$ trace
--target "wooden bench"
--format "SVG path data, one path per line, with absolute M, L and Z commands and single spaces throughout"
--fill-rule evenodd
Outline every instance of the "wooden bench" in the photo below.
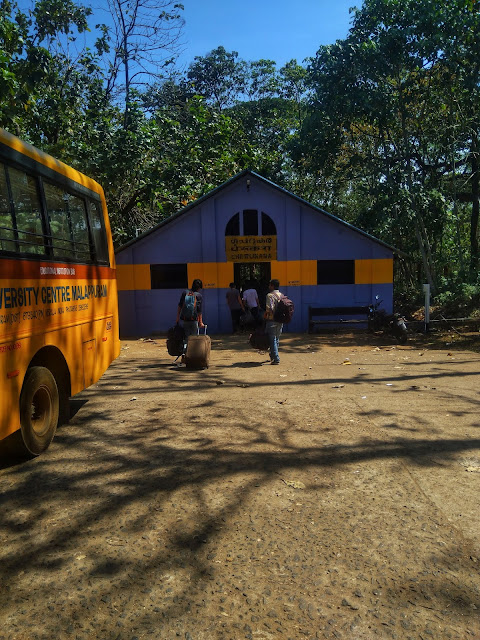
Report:
M 365 324 L 367 322 L 369 306 L 363 306 L 333 307 L 317 307 L 309 306 L 309 333 L 312 333 L 315 326 L 320 325 L 358 324 L 359 323 Z M 335 319 L 326 319 L 324 318 L 335 316 Z M 365 316 L 365 319 L 358 319 L 359 316 Z M 356 316 L 356 318 L 348 318 L 348 316 Z

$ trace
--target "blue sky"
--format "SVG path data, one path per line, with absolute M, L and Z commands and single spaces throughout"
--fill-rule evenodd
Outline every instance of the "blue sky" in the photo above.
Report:
M 272 59 L 280 67 L 295 57 L 300 64 L 305 57 L 314 56 L 320 45 L 329 44 L 346 37 L 352 16 L 348 9 L 353 6 L 361 7 L 361 0 L 182 0 L 185 9 L 184 16 L 186 22 L 184 35 L 185 47 L 180 62 L 187 65 L 197 56 L 202 56 L 222 44 L 228 51 L 237 51 L 240 58 L 245 60 Z
M 183 52 L 179 60 L 179 68 L 185 68 L 193 61 L 195 56 L 203 56 L 213 49 L 222 45 L 228 51 L 237 51 L 240 58 L 249 61 L 263 59 L 273 59 L 279 68 L 294 57 L 300 63 L 307 57 L 313 57 L 321 44 L 329 44 L 346 37 L 350 27 L 352 16 L 348 10 L 353 6 L 361 7 L 362 0 L 179 0 L 184 6 L 183 16 L 185 20 Z M 74 0 L 79 4 L 92 7 L 94 11 L 91 23 L 100 22 L 110 23 L 107 0 Z M 33 6 L 35 0 L 17 0 L 20 7 L 24 10 Z

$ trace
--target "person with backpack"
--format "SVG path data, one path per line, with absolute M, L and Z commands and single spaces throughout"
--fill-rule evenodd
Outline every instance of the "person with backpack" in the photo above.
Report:
M 193 335 L 197 335 L 198 329 L 204 327 L 202 316 L 203 297 L 200 291 L 203 287 L 203 282 L 199 279 L 194 279 L 192 285 L 191 289 L 184 291 L 181 296 L 177 309 L 176 325 L 182 320 L 185 333 L 185 349 L 188 336 Z
M 283 326 L 283 324 L 274 320 L 274 316 L 281 296 L 279 289 L 279 282 L 276 278 L 269 281 L 269 292 L 266 297 L 265 315 L 264 315 L 266 322 L 265 331 L 269 339 L 269 346 L 270 364 L 275 365 L 280 364 L 279 351 L 279 341 Z
M 270 364 L 275 365 L 280 364 L 279 351 L 279 340 L 282 332 L 283 324 L 290 322 L 293 315 L 294 307 L 292 301 L 279 291 L 279 283 L 278 279 L 272 279 L 269 283 L 269 292 L 266 297 L 266 309 L 264 317 L 266 321 L 265 331 L 269 338 L 269 345 Z

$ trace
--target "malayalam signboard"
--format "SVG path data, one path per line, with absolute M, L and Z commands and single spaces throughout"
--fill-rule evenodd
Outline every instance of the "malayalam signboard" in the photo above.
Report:
M 230 262 L 260 262 L 273 261 L 277 259 L 277 235 L 270 236 L 226 236 L 226 259 Z

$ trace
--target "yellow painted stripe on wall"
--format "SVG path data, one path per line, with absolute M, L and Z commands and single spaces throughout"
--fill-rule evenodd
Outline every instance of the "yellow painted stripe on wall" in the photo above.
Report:
M 355 260 L 355 284 L 378 284 L 393 283 L 393 259 L 370 259 L 368 260 Z
M 299 286 L 302 284 L 301 271 L 301 261 L 287 261 L 286 264 L 286 280 L 283 284 L 283 286 Z
M 271 275 L 272 279 L 278 279 L 281 286 L 290 286 L 317 285 L 317 260 L 300 260 L 298 261 L 271 261 Z
M 271 277 L 279 280 L 281 286 L 317 286 L 317 260 L 305 260 L 303 261 L 271 261 Z M 234 280 L 234 262 L 212 263 L 191 263 L 187 264 L 188 282 L 189 287 L 195 278 L 201 278 L 205 289 L 228 288 L 230 283 Z M 393 259 L 370 259 L 366 260 L 355 260 L 355 284 L 384 284 L 393 282 Z M 150 264 L 141 265 L 117 265 L 117 282 L 119 291 L 134 290 L 151 290 Z
M 134 278 L 133 271 L 134 265 L 126 264 L 117 265 L 116 273 L 117 281 L 117 285 L 118 291 L 125 291 L 134 289 Z
M 151 288 L 151 279 L 150 264 L 143 264 L 134 266 L 134 271 L 135 285 L 137 289 L 150 290 Z
M 118 290 L 120 291 L 133 290 L 151 290 L 150 264 L 134 265 L 126 265 L 117 265 L 117 271 L 116 269 Z
M 317 260 L 305 260 L 300 262 L 301 268 L 301 285 L 309 285 L 307 286 L 317 285 Z
M 194 279 L 198 278 L 202 280 L 204 289 L 228 288 L 230 283 L 234 280 L 234 262 L 220 263 L 211 263 L 190 263 L 187 265 L 188 281 L 190 287 Z
M 229 288 L 230 283 L 234 281 L 234 263 L 230 263 L 218 263 L 218 288 Z
M 270 266 L 271 264 L 271 279 L 278 279 L 281 285 L 287 280 L 287 262 L 283 261 L 271 261 Z

